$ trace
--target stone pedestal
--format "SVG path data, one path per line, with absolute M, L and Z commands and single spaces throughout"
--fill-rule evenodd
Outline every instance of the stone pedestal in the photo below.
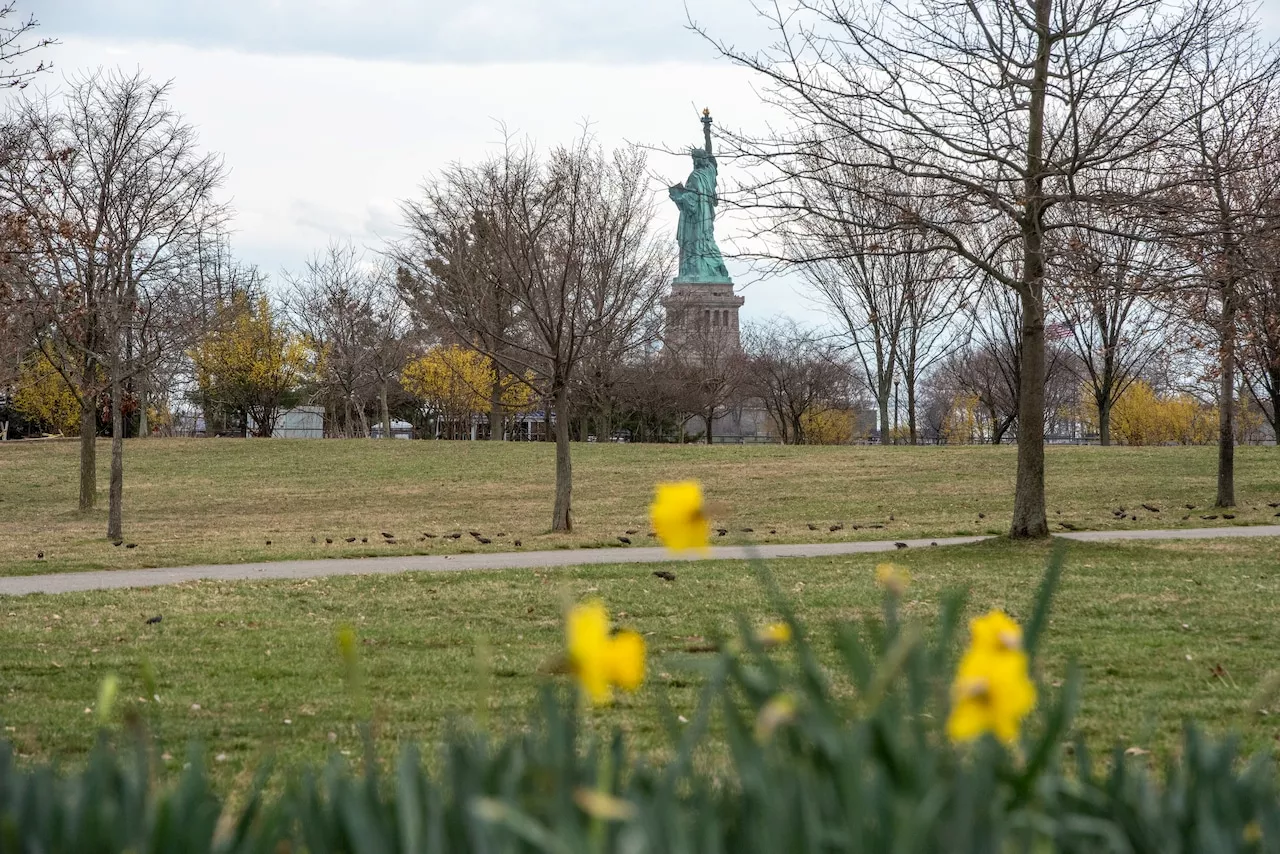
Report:
M 666 312 L 666 329 L 665 340 L 668 345 L 678 348 L 694 336 L 722 341 L 728 347 L 735 351 L 741 350 L 739 331 L 739 310 L 746 299 L 734 294 L 734 284 L 728 280 L 716 282 L 697 282 L 683 281 L 678 278 L 673 281 L 670 295 L 662 301 Z

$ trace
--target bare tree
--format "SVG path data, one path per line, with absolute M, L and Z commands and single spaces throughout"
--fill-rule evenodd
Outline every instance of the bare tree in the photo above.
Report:
M 59 108 L 50 98 L 22 99 L 13 118 L 23 127 L 23 148 L 0 176 L 0 198 L 23 228 L 22 244 L 31 273 L 32 298 L 47 325 L 39 343 L 76 392 L 82 410 L 80 509 L 93 507 L 96 492 L 95 449 L 97 400 L 103 390 L 111 394 L 112 446 L 108 538 L 121 537 L 124 427 L 121 409 L 126 381 L 155 355 L 130 351 L 130 342 L 142 335 L 158 335 L 161 323 L 171 325 L 171 345 L 193 328 L 176 320 L 187 317 L 183 266 L 201 236 L 216 229 L 226 214 L 211 198 L 225 171 L 219 158 L 198 152 L 195 130 L 167 103 L 168 88 L 140 75 L 97 74 L 73 80 Z
M 1280 255 L 1276 254 L 1274 235 L 1271 239 L 1262 242 L 1268 257 L 1254 263 L 1258 270 L 1246 283 L 1241 318 L 1244 329 L 1241 368 L 1251 393 L 1268 420 L 1274 436 L 1280 444 Z
M 1111 444 L 1110 425 L 1112 407 L 1124 392 L 1170 344 L 1169 315 L 1150 295 L 1160 292 L 1179 274 L 1169 258 L 1169 248 L 1150 235 L 1144 238 L 1136 236 L 1141 227 L 1122 221 L 1105 230 L 1110 212 L 1102 209 L 1093 218 L 1099 230 L 1065 229 L 1058 233 L 1054 265 L 1061 286 L 1050 303 L 1050 315 L 1059 321 L 1053 325 L 1053 334 L 1074 357 L 1066 361 L 1068 369 L 1087 387 L 1097 411 L 1100 443 L 1106 447 Z
M 607 155 L 585 135 L 571 145 L 554 148 L 544 160 L 531 146 L 508 143 L 500 156 L 475 166 L 454 165 L 424 188 L 422 199 L 403 203 L 408 235 L 395 254 L 405 271 L 400 280 L 415 302 L 429 304 L 457 337 L 470 342 L 511 374 L 536 376 L 556 411 L 556 491 L 552 530 L 571 531 L 570 386 L 591 342 L 605 334 L 617 341 L 633 341 L 654 308 L 669 271 L 669 251 L 652 237 L 653 199 L 647 188 L 643 153 L 632 147 Z M 493 316 L 494 292 L 500 293 L 516 322 Z M 484 259 L 477 260 L 473 248 L 488 245 Z M 476 223 L 493 232 L 481 240 Z
M 749 327 L 746 333 L 744 346 L 749 359 L 747 386 L 760 400 L 776 425 L 783 443 L 800 444 L 805 443 L 805 416 L 825 408 L 846 408 L 852 396 L 852 372 L 840 356 L 838 347 L 830 340 L 811 330 L 804 329 L 792 321 L 781 320 Z
M 222 330 L 236 321 L 235 306 L 256 304 L 266 293 L 266 276 L 255 265 L 243 263 L 234 256 L 228 235 L 223 229 L 216 229 L 196 238 L 194 250 L 188 256 L 186 278 L 192 291 L 192 299 L 197 312 L 196 325 L 203 337 Z M 233 425 L 227 420 L 228 408 L 208 395 L 208 389 L 197 382 L 195 366 L 186 353 L 173 373 L 191 387 L 190 397 L 203 415 L 206 429 L 211 434 L 229 431 Z
M 864 177 L 849 166 L 851 149 L 841 162 L 814 161 L 811 169 L 793 180 L 798 193 L 829 214 L 798 217 L 784 221 L 780 230 L 789 263 L 800 265 L 801 273 L 825 310 L 835 319 L 860 369 L 864 383 L 876 401 L 882 443 L 892 434 L 889 411 L 897 377 L 901 377 L 907 389 L 909 434 L 913 445 L 916 441 L 915 402 L 917 380 L 930 363 L 941 357 L 957 338 L 952 321 L 966 315 L 957 310 L 964 301 L 967 276 L 956 275 L 954 260 L 945 253 L 928 250 L 922 234 L 893 232 L 892 227 L 902 214 L 895 206 L 875 202 L 862 182 Z M 894 177 L 904 190 L 912 182 L 900 176 Z M 862 185 L 862 193 L 850 194 L 843 188 Z M 846 139 L 832 147 L 856 146 Z M 876 223 L 870 229 L 861 224 L 867 221 Z
M 714 442 L 714 424 L 743 393 L 750 370 L 739 343 L 736 330 L 713 324 L 699 312 L 685 312 L 675 308 L 669 317 L 669 327 L 665 336 L 663 355 L 667 365 L 668 376 L 675 381 L 679 389 L 683 419 L 681 427 L 682 437 L 689 422 L 696 417 L 704 423 L 703 440 L 708 446 Z
M 389 396 L 409 355 L 409 310 L 397 292 L 394 269 L 383 258 L 371 261 L 350 242 L 332 244 L 308 261 L 306 271 L 300 275 L 284 274 L 291 289 L 285 301 L 292 322 L 316 353 L 319 370 L 320 393 L 335 416 L 341 411 L 342 435 L 354 436 L 353 413 L 359 417 L 362 434 L 369 434 L 364 412 L 367 404 L 376 400 L 384 438 L 392 438 Z
M 1123 172 L 1196 116 L 1170 107 L 1186 81 L 1180 59 L 1199 42 L 1228 40 L 1240 15 L 1236 0 L 1195 0 L 1174 6 L 1159 0 L 922 0 L 910 3 L 863 0 L 796 0 L 792 4 L 757 7 L 777 34 L 773 48 L 756 54 L 717 42 L 721 54 L 765 78 L 768 100 L 793 119 L 800 132 L 763 139 L 736 138 L 740 154 L 771 166 L 770 177 L 745 192 L 743 202 L 780 220 L 802 215 L 841 219 L 848 211 L 824 209 L 815 197 L 796 197 L 795 180 L 811 173 L 814 162 L 838 163 L 865 177 L 841 189 L 849 195 L 864 193 L 900 212 L 890 230 L 920 234 L 925 248 L 945 251 L 1017 295 L 1021 309 L 1018 467 L 1010 534 L 1016 537 L 1045 537 L 1043 418 L 1044 409 L 1046 237 L 1051 230 L 1071 225 L 1068 202 L 1099 196 L 1117 204 L 1129 196 Z M 930 192 L 929 200 L 903 194 L 888 176 L 905 176 Z M 858 205 L 850 205 L 859 228 L 876 228 L 875 218 L 857 219 Z
M 1191 275 L 1170 295 L 1188 318 L 1210 331 L 1217 357 L 1213 372 L 1218 383 L 1218 461 L 1216 506 L 1229 507 L 1235 504 L 1234 455 L 1241 310 L 1247 281 L 1259 272 L 1254 263 L 1262 257 L 1251 248 L 1275 228 L 1269 215 L 1274 199 L 1280 196 L 1280 124 L 1274 117 L 1280 98 L 1280 61 L 1274 53 L 1260 51 L 1253 38 L 1241 37 L 1231 42 L 1215 41 L 1187 54 L 1183 63 L 1193 84 L 1175 99 L 1175 107 L 1193 116 L 1193 120 L 1180 127 L 1176 147 L 1171 148 L 1169 168 L 1187 178 L 1186 184 L 1168 196 L 1164 223 L 1192 267 Z
M 33 77 L 51 68 L 51 63 L 41 60 L 31 66 L 32 54 L 58 43 L 54 38 L 38 38 L 33 35 L 39 23 L 33 16 L 22 17 L 16 15 L 17 3 L 13 0 L 0 4 L 0 88 L 25 88 Z

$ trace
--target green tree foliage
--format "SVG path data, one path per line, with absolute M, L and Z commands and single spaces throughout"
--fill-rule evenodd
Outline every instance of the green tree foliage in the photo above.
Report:
M 237 295 L 225 311 L 227 322 L 204 338 L 191 352 L 198 384 L 205 397 L 239 414 L 245 423 L 252 418 L 255 436 L 270 437 L 281 409 L 286 406 L 305 377 L 309 364 L 307 346 L 276 318 L 266 297 L 251 301 Z

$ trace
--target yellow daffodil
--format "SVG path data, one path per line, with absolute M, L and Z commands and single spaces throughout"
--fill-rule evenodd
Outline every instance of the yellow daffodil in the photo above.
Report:
M 770 740 L 774 732 L 780 727 L 789 723 L 795 719 L 797 708 L 797 703 L 791 695 L 783 693 L 774 696 L 761 708 L 757 716 L 755 727 L 755 737 L 758 742 L 764 743 Z
M 997 651 L 1022 650 L 1022 629 L 1017 623 L 1002 611 L 996 610 L 970 621 L 971 648 Z
M 624 630 L 616 633 L 611 640 L 608 649 L 608 679 L 615 685 L 629 692 L 637 690 L 643 681 L 645 673 L 645 643 L 643 637 L 634 631 Z
M 1021 629 L 1002 612 L 997 611 L 971 621 L 971 641 L 960 661 L 952 688 L 952 708 L 947 723 L 947 734 L 954 743 L 969 741 L 989 732 L 1007 745 L 1016 741 L 1022 722 L 1036 703 L 1036 689 L 1028 674 L 1028 659 L 1021 647 Z
M 773 646 L 788 643 L 792 638 L 792 634 L 791 627 L 785 623 L 773 623 L 760 630 L 757 634 L 757 639 L 763 646 Z
M 612 688 L 616 686 L 629 691 L 635 691 L 643 681 L 645 669 L 645 646 L 643 638 L 633 631 L 622 631 L 615 635 L 610 636 L 608 614 L 603 604 L 597 601 L 576 606 L 570 611 L 566 623 L 566 638 L 570 665 L 584 692 L 593 704 L 607 704 L 612 698 Z
M 651 523 L 658 538 L 666 547 L 674 551 L 701 550 L 707 547 L 711 524 L 705 514 L 701 486 L 693 480 L 684 482 L 658 484 L 654 500 L 650 508 Z
M 905 591 L 910 581 L 910 576 L 906 569 L 888 562 L 879 564 L 876 568 L 876 580 L 878 584 L 896 595 L 901 596 Z

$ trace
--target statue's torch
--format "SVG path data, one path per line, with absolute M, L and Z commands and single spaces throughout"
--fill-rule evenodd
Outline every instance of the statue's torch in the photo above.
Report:
M 704 108 L 701 120 L 704 130 L 705 149 L 708 154 L 712 154 L 711 131 L 711 124 L 712 120 L 710 114 L 709 108 Z

